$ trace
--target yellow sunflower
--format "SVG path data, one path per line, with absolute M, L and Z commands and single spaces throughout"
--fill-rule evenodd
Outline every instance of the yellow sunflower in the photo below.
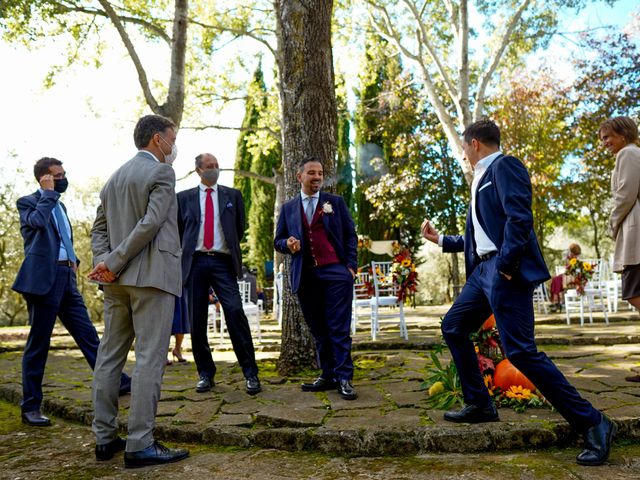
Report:
M 505 393 L 506 396 L 511 399 L 524 400 L 528 401 L 532 398 L 532 394 L 530 390 L 523 387 L 519 385 L 518 386 L 512 385 Z
M 404 267 L 408 267 L 411 266 L 411 260 L 409 259 L 404 259 L 402 262 L 402 266 Z
M 592 265 L 590 263 L 584 262 L 583 263 L 583 270 L 586 271 L 591 271 L 592 269 Z
M 576 258 L 572 258 L 569 260 L 569 264 L 572 266 L 576 265 L 577 261 L 577 259 Z

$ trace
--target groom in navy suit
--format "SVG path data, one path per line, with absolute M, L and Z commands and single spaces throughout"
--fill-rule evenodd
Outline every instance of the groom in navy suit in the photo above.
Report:
M 312 157 L 299 162 L 297 177 L 301 185 L 301 193 L 283 205 L 279 217 L 274 240 L 275 250 L 285 254 L 291 254 L 291 291 L 296 293 L 305 319 L 315 340 L 319 363 L 323 374 L 312 383 L 302 384 L 302 391 L 318 391 L 334 389 L 346 400 L 352 400 L 358 397 L 352 383 L 353 373 L 350 328 L 354 276 L 357 268 L 357 237 L 354 224 L 342 197 L 320 191 L 323 181 L 323 165 Z
M 20 215 L 21 231 L 24 241 L 25 257 L 12 288 L 23 295 L 28 307 L 30 330 L 23 356 L 22 369 L 23 390 L 22 411 L 23 422 L 33 426 L 49 426 L 51 421 L 40 412 L 43 398 L 42 383 L 52 332 L 57 316 L 71 334 L 92 369 L 95 367 L 99 339 L 95 328 L 91 322 L 82 297 L 78 290 L 76 277 L 79 262 L 73 249 L 73 235 L 64 204 L 59 199 L 69 185 L 61 162 L 55 158 L 45 157 L 37 161 L 34 167 L 34 174 L 41 187 L 35 193 L 22 197 L 16 203 Z M 124 372 L 121 377 L 119 395 L 129 393 L 132 381 Z
M 466 406 L 462 410 L 445 413 L 444 420 L 461 423 L 476 423 L 498 421 L 498 414 L 482 378 L 473 344 L 469 338 L 493 312 L 506 356 L 536 387 L 573 428 L 585 435 L 585 449 L 576 457 L 580 465 L 600 465 L 606 461 L 616 429 L 614 424 L 580 395 L 545 354 L 537 350 L 534 334 L 534 315 L 532 297 L 535 286 L 548 279 L 549 275 L 533 229 L 532 202 L 532 188 L 527 170 L 519 159 L 500 153 L 500 130 L 492 121 L 483 120 L 470 125 L 463 133 L 463 148 L 466 158 L 474 169 L 474 175 L 464 237 L 439 235 L 427 220 L 422 225 L 423 237 L 443 247 L 444 252 L 465 252 L 467 282 L 442 322 L 442 332 L 459 373 Z

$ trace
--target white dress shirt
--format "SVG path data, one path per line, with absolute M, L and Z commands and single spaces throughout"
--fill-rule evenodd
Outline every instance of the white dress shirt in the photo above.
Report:
M 310 200 L 313 204 L 313 210 L 315 214 L 315 210 L 316 212 L 318 201 L 319 203 L 319 192 L 314 193 L 316 194 L 310 195 L 305 194 L 301 189 L 300 195 L 301 195 L 302 206 L 303 210 L 304 211 L 306 216 L 306 213 L 308 202 L 306 199 L 308 198 L 312 199 Z
M 199 186 L 200 216 L 200 225 L 196 247 L 196 251 L 207 251 L 203 244 L 204 240 L 204 230 L 205 218 L 206 198 L 207 196 L 206 189 L 211 188 L 212 190 L 211 196 L 212 196 L 214 211 L 214 243 L 211 251 L 222 252 L 220 253 L 230 254 L 230 250 L 226 242 L 220 219 L 220 211 L 218 197 L 218 184 L 209 187 L 201 183 Z
M 471 189 L 472 219 L 474 230 L 474 235 L 476 246 L 476 252 L 479 257 L 497 251 L 497 247 L 489 238 L 481 226 L 476 213 L 476 200 L 478 192 L 477 190 L 480 180 L 494 160 L 502 154 L 499 150 L 479 160 L 474 169 L 474 176 Z

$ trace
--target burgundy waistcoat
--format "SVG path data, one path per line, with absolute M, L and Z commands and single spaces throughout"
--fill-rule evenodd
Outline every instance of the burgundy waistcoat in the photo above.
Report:
M 303 257 L 303 263 L 304 267 L 317 267 L 341 262 L 328 238 L 322 219 L 322 208 L 316 208 L 311 225 L 308 224 L 306 216 L 301 206 L 301 212 L 304 236 Z

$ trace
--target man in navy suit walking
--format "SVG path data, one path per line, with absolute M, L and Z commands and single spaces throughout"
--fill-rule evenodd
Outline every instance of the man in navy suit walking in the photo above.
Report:
M 320 191 L 323 181 L 323 165 L 312 157 L 299 162 L 297 177 L 301 185 L 301 193 L 283 205 L 279 217 L 274 240 L 275 250 L 285 254 L 291 254 L 291 291 L 297 294 L 303 314 L 315 341 L 321 376 L 312 383 L 302 383 L 302 391 L 320 391 L 334 389 L 347 401 L 358 397 L 352 384 L 353 372 L 350 329 L 354 277 L 357 267 L 357 237 L 353 220 L 342 197 Z
M 22 421 L 33 426 L 50 426 L 50 419 L 41 414 L 42 392 L 42 382 L 53 329 L 57 315 L 72 336 L 92 369 L 95 365 L 99 339 L 95 328 L 91 322 L 82 297 L 77 288 L 76 277 L 79 262 L 73 248 L 73 239 L 71 227 L 64 204 L 58 200 L 69 184 L 61 161 L 54 158 L 44 157 L 37 161 L 34 167 L 34 174 L 41 187 L 36 192 L 18 199 L 17 206 L 20 215 L 21 231 L 24 242 L 25 257 L 13 286 L 14 290 L 22 294 L 26 300 L 29 314 L 30 331 L 23 355 L 22 370 L 23 384 Z M 120 395 L 130 392 L 131 379 L 125 374 L 121 374 Z
M 534 335 L 534 314 L 532 296 L 535 286 L 550 277 L 534 232 L 531 206 L 532 188 L 527 170 L 518 158 L 500 153 L 500 131 L 496 124 L 488 120 L 482 120 L 469 126 L 462 134 L 464 155 L 474 169 L 474 177 L 471 189 L 471 203 L 468 213 L 464 237 L 439 235 L 427 220 L 421 225 L 424 238 L 442 246 L 444 252 L 465 252 L 467 282 L 442 322 L 443 336 L 448 345 L 459 374 L 465 402 L 464 409 L 445 413 L 445 420 L 461 423 L 476 423 L 498 421 L 498 414 L 481 376 L 474 347 L 469 335 L 477 330 L 490 314 L 494 314 L 506 356 L 536 387 L 573 428 L 584 434 L 585 448 L 576 458 L 581 465 L 600 465 L 606 461 L 616 429 L 614 424 L 580 395 L 545 354 L 537 350 Z
M 242 275 L 242 257 L 240 243 L 245 231 L 245 216 L 243 199 L 240 191 L 217 184 L 219 173 L 218 160 L 212 154 L 204 153 L 197 156 L 195 160 L 196 171 L 202 179 L 199 186 L 178 193 L 178 224 L 182 246 L 182 275 L 191 325 L 191 335 L 192 349 L 199 376 L 195 391 L 201 393 L 209 391 L 215 384 L 214 377 L 216 370 L 207 336 L 207 322 L 210 286 L 212 287 L 223 308 L 225 320 L 234 351 L 244 374 L 246 392 L 251 395 L 259 393 L 261 389 L 250 328 L 243 308 L 237 281 Z

